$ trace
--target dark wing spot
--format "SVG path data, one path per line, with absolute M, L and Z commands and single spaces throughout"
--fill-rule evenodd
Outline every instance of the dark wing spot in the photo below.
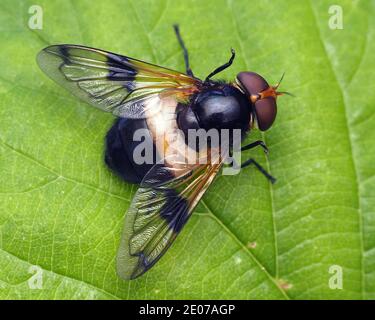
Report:
M 135 89 L 135 84 L 136 76 L 138 72 L 135 68 L 131 66 L 131 64 L 127 58 L 123 56 L 120 56 L 109 53 L 107 53 L 107 61 L 110 71 L 107 77 L 108 80 L 113 81 L 123 81 L 123 86 L 129 93 Z
M 142 265 L 144 269 L 148 269 L 150 267 L 150 263 L 147 258 L 142 251 L 138 256 L 139 256 L 140 260 L 140 264 Z
M 169 226 L 174 232 L 179 233 L 186 222 L 188 218 L 189 207 L 188 206 L 188 201 L 181 196 L 173 189 L 168 189 L 164 190 L 166 202 L 161 209 L 160 216 L 168 222 Z
M 69 55 L 70 56 L 68 47 L 64 45 L 62 45 L 58 47 L 61 55 L 61 59 L 63 60 L 64 64 L 68 65 L 72 64 L 71 63 L 69 59 Z

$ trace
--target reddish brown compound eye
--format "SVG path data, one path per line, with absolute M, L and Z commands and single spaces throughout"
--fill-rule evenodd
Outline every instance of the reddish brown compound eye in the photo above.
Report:
M 271 127 L 276 117 L 277 111 L 276 98 L 272 96 L 265 97 L 261 97 L 262 92 L 272 91 L 274 87 L 270 87 L 266 80 L 258 74 L 253 72 L 242 72 L 237 75 L 238 80 L 245 92 L 249 97 L 253 96 L 257 96 L 257 100 L 253 103 L 256 119 L 257 119 L 258 127 L 261 131 L 265 131 Z
M 271 97 L 266 97 L 268 98 L 261 99 L 255 102 L 255 110 L 258 126 L 261 131 L 264 131 L 269 129 L 272 125 L 276 117 L 277 111 L 277 107 L 275 98 Z
M 252 72 L 240 72 L 237 76 L 238 81 L 240 82 L 243 88 L 249 96 L 258 94 L 269 87 L 269 85 L 263 77 L 256 73 Z

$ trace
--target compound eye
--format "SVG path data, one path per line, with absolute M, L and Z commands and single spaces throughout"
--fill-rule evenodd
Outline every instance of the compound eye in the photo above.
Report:
M 269 85 L 263 77 L 256 73 L 252 72 L 240 72 L 237 76 L 238 81 L 240 82 L 242 86 L 246 91 L 246 92 L 249 96 L 254 95 L 256 95 L 265 90 L 269 87 Z
M 269 129 L 272 125 L 276 117 L 277 111 L 277 107 L 275 98 L 271 97 L 266 97 L 268 98 L 261 99 L 255 102 L 255 110 L 258 126 L 258 128 L 262 131 Z

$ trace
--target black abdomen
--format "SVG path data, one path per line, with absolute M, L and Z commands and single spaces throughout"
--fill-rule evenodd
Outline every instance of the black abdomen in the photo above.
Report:
M 146 120 L 142 119 L 132 119 L 118 118 L 107 134 L 106 139 L 105 162 L 109 168 L 125 180 L 132 183 L 140 183 L 145 175 L 151 168 L 153 164 L 137 164 L 134 160 L 133 156 L 134 150 L 142 141 L 133 141 L 134 132 L 138 129 L 148 129 Z M 153 144 L 153 158 L 156 159 L 156 149 Z M 151 135 L 148 140 L 152 142 Z

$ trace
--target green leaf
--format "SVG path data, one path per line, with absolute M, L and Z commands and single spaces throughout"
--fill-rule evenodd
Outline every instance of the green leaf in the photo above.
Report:
M 375 38 L 374 1 L 335 1 L 343 9 L 343 30 L 329 29 L 331 1 L 213 1 L 102 1 L 37 1 L 43 10 L 43 30 L 33 30 L 28 27 L 30 1 L 2 0 L 0 6 L 0 182 L 0 298 L 78 299 L 154 299 L 177 298 L 298 299 L 375 298 L 375 179 L 374 154 L 375 126 L 374 61 Z M 75 43 L 120 53 L 179 70 L 184 69 L 182 54 L 171 27 L 174 22 L 179 23 L 191 56 L 191 63 L 196 75 L 203 77 L 229 58 L 231 46 L 236 49 L 237 57 L 233 66 L 221 74 L 224 79 L 233 79 L 239 71 L 254 70 L 273 83 L 286 71 L 282 89 L 295 93 L 296 98 L 279 98 L 278 119 L 272 129 L 263 135 L 253 131 L 246 141 L 264 138 L 271 152 L 267 160 L 260 149 L 247 152 L 242 157 L 255 156 L 279 181 L 271 186 L 258 171 L 250 168 L 235 176 L 222 176 L 217 179 L 172 247 L 156 266 L 141 278 L 133 281 L 122 281 L 115 274 L 115 258 L 125 214 L 136 187 L 125 183 L 109 172 L 103 163 L 104 137 L 114 118 L 79 101 L 47 78 L 34 63 L 37 52 L 49 44 Z M 332 266 L 342 267 L 343 289 L 331 289 L 329 285 L 336 273 L 330 273 Z M 42 289 L 30 289 L 34 276 L 32 266 L 39 266 L 43 281 Z

